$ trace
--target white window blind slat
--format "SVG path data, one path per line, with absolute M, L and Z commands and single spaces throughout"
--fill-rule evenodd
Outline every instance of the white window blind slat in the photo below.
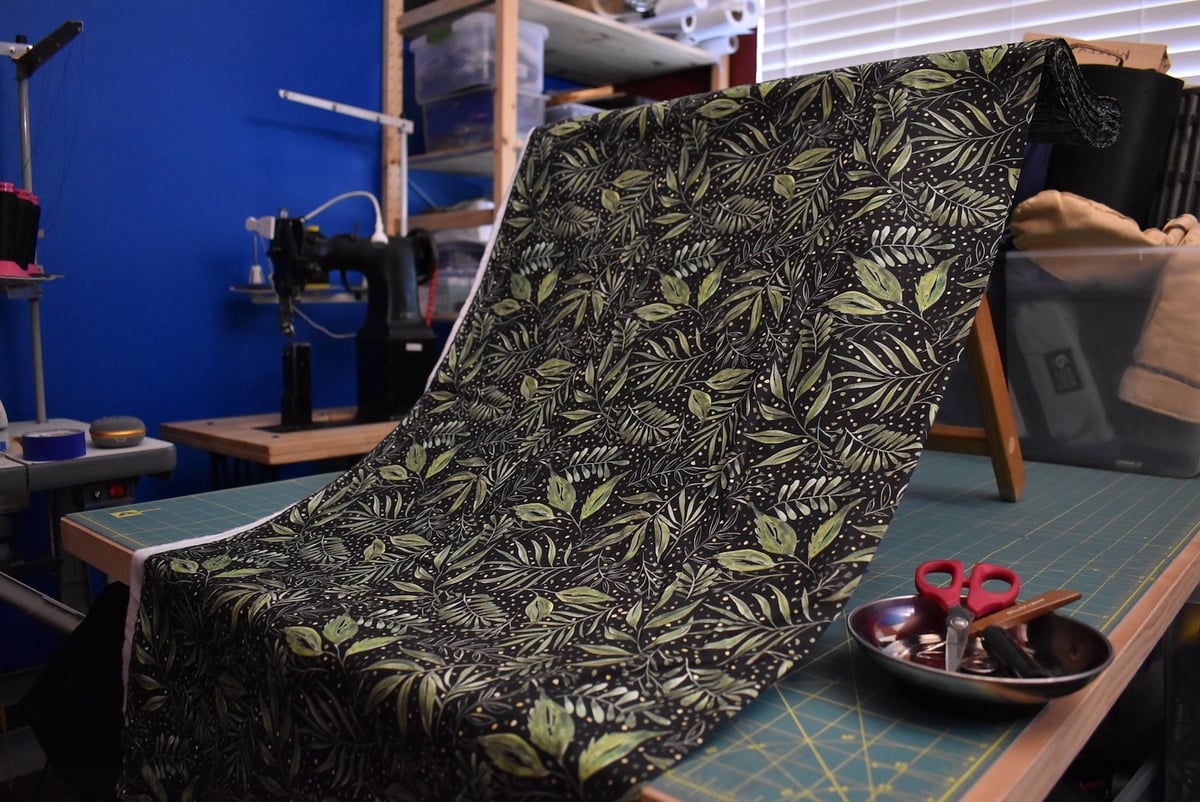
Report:
M 1101 41 L 1120 40 L 1166 44 L 1172 63 L 1171 74 L 1191 85 L 1200 84 L 1200 0 L 984 0 L 970 4 L 957 0 L 768 0 L 759 31 L 759 74 L 762 79 L 809 73 L 896 57 L 961 48 L 982 47 L 1021 40 L 1027 31 Z

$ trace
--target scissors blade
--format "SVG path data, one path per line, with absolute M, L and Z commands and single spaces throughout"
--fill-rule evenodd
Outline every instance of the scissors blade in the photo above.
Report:
M 945 656 L 945 669 L 950 672 L 957 672 L 967 649 L 969 638 L 968 629 L 973 617 L 967 609 L 958 605 L 947 613 L 947 626 Z

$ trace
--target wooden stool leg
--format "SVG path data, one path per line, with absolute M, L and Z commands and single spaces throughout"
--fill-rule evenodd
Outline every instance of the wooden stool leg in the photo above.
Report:
M 976 386 L 984 428 L 936 424 L 932 427 L 927 447 L 939 450 L 987 455 L 991 458 L 1000 496 L 1004 500 L 1017 501 L 1023 492 L 1025 481 L 1025 471 L 1016 427 L 988 300 L 985 295 L 978 309 L 976 319 L 968 338 L 967 354 Z

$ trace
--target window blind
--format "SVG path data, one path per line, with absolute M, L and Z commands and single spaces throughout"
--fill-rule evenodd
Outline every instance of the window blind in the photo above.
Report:
M 963 48 L 974 48 L 1021 40 L 1027 31 L 1099 41 L 1116 40 L 1165 44 L 1172 63 L 1170 74 L 1190 85 L 1200 85 L 1200 0 L 981 0 L 965 3 L 961 0 L 768 0 L 759 31 L 759 75 L 761 79 L 804 74 L 891 58 Z

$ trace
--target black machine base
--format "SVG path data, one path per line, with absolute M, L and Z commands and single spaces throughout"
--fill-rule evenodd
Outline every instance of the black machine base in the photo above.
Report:
M 372 422 L 399 418 L 420 398 L 439 355 L 439 345 L 435 334 L 427 329 L 414 331 L 402 338 L 378 339 L 365 337 L 360 333 L 357 342 L 358 422 Z

